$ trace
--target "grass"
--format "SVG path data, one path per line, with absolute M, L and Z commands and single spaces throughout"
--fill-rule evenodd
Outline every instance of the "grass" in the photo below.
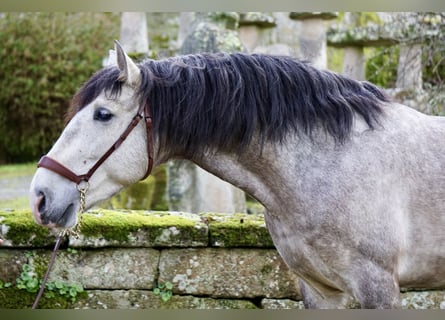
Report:
M 11 209 L 16 210 L 21 210 L 30 209 L 29 198 L 27 197 L 19 197 L 19 198 L 3 200 L 0 200 L 0 210 L 7 210 Z
M 27 164 L 15 164 L 1 165 L 0 168 L 0 179 L 3 178 L 11 178 L 23 176 L 27 175 L 31 175 L 35 172 L 37 168 L 35 163 L 29 163 Z
M 24 176 L 29 176 L 33 175 L 36 169 L 36 163 L 29 163 L 27 164 L 16 164 L 0 165 L 0 179 L 8 179 L 18 178 Z M 29 203 L 29 199 L 26 195 L 25 196 L 12 199 L 0 199 L 0 209 L 6 209 L 21 210 L 30 208 Z M 2 192 L 1 187 L 2 184 L 0 182 L 0 193 Z

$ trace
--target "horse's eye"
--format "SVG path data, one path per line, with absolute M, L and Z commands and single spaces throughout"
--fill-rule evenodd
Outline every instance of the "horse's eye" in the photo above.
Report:
M 94 120 L 105 122 L 110 120 L 113 116 L 113 114 L 108 110 L 104 108 L 99 108 L 95 110 L 94 115 Z

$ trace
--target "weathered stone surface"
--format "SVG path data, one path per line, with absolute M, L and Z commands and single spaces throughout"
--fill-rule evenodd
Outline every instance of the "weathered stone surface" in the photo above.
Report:
M 363 27 L 358 27 L 350 29 L 331 27 L 327 32 L 327 44 L 334 47 L 359 46 L 367 47 L 376 46 L 388 46 L 396 44 L 402 39 L 402 35 L 400 34 L 400 30 L 390 25 L 379 25 L 376 24 Z
M 24 254 L 23 250 L 12 250 L 0 249 L 0 279 L 3 283 L 8 282 L 14 282 L 22 270 L 22 265 L 25 264 L 27 259 Z
M 273 242 L 266 227 L 263 215 L 258 215 L 254 214 L 250 215 L 244 214 L 235 214 L 231 215 L 211 213 L 202 215 L 207 219 L 209 225 L 210 243 L 211 246 L 222 247 L 251 247 L 274 248 Z
M 246 212 L 246 199 L 243 191 L 213 175 L 187 160 L 175 160 L 167 162 L 167 175 L 168 179 L 167 194 L 169 209 L 172 211 L 181 211 L 197 213 L 202 212 L 216 212 L 225 213 Z
M 248 301 L 231 299 L 217 299 L 187 296 L 180 296 L 174 295 L 166 302 L 162 301 L 159 296 L 155 295 L 150 291 L 140 290 L 118 290 L 110 291 L 92 290 L 88 292 L 88 298 L 77 302 L 73 306 L 74 308 L 85 309 L 252 309 L 256 308 L 254 304 Z
M 147 33 L 147 27 L 146 12 L 123 12 L 121 15 L 121 21 L 120 40 L 123 47 L 127 52 L 136 53 L 147 53 L 149 47 Z
M 298 20 L 316 19 L 329 20 L 337 18 L 338 14 L 337 12 L 291 12 L 290 15 L 289 15 L 291 19 Z
M 159 258 L 159 251 L 153 249 L 141 248 L 135 248 L 131 249 L 107 249 L 83 251 L 79 251 L 76 253 L 70 253 L 66 251 L 60 251 L 50 274 L 50 280 L 58 280 L 69 283 L 79 283 L 86 289 L 95 289 L 99 288 L 108 289 L 152 289 L 157 275 L 157 269 Z M 46 251 L 31 258 L 30 264 L 37 269 L 42 277 L 50 258 L 50 252 Z
M 261 307 L 264 309 L 305 309 L 304 305 L 302 301 L 296 301 L 288 299 L 272 299 L 266 298 L 261 300 Z
M 201 219 L 198 215 L 179 212 L 158 212 L 136 211 L 115 211 L 103 210 L 94 210 L 83 214 L 81 233 L 79 238 L 70 237 L 69 242 L 70 246 L 77 247 L 105 247 L 110 246 L 133 247 L 187 247 L 206 246 L 208 242 L 208 227 Z
M 154 176 L 150 176 L 144 180 L 137 183 L 133 184 L 128 187 L 124 189 L 114 196 L 107 201 L 103 202 L 100 206 L 101 208 L 110 209 L 123 209 L 142 210 L 151 208 L 153 196 L 155 190 L 155 186 L 156 180 Z
M 401 294 L 402 304 L 402 309 L 445 309 L 445 291 L 441 290 L 435 291 L 424 291 L 414 292 L 416 291 L 405 292 Z
M 201 249 L 171 249 L 162 251 L 159 266 L 159 281 L 164 282 L 170 281 L 174 285 L 173 292 L 183 294 L 192 294 L 205 295 L 213 297 L 249 298 L 260 297 L 290 298 L 299 296 L 297 285 L 297 278 L 286 266 L 275 250 L 271 249 L 260 249 L 256 250 L 242 249 L 216 249 L 205 248 Z
M 276 25 L 275 18 L 270 14 L 262 12 L 248 12 L 244 13 L 241 13 L 240 16 L 239 25 L 242 26 L 248 26 L 253 25 L 262 28 L 268 28 L 275 27 Z
M 137 211 L 132 213 L 102 210 L 85 213 L 82 231 L 84 238 L 77 243 L 80 249 L 60 249 L 50 279 L 59 280 L 66 284 L 79 283 L 86 289 L 86 293 L 82 293 L 75 305 L 67 298 L 44 298 L 39 306 L 45 308 L 249 308 L 256 307 L 250 300 L 261 299 L 260 308 L 300 308 L 301 304 L 295 275 L 289 271 L 272 245 L 261 215 L 236 214 L 232 215 L 204 213 L 199 215 L 179 213 Z M 0 308 L 22 308 L 31 306 L 36 294 L 16 288 L 16 279 L 21 275 L 23 264 L 28 264 L 41 280 L 48 264 L 54 240 L 47 229 L 36 225 L 29 211 L 1 211 L 1 237 L 5 240 L 0 250 L 0 279 L 3 284 L 8 282 L 12 286 L 0 289 Z M 425 291 L 402 293 L 402 308 L 407 309 L 445 309 L 445 290 Z M 150 291 L 159 283 L 173 283 L 173 297 L 166 303 Z M 188 225 L 192 229 L 199 225 L 202 230 L 192 237 L 187 236 Z M 197 244 L 214 247 L 206 248 L 191 248 Z M 160 249 L 142 248 L 145 246 L 153 246 Z M 114 248 L 100 248 L 106 244 Z M 196 243 L 196 239 L 204 240 Z M 99 248 L 92 249 L 96 244 Z
M 0 212 L 0 238 L 2 241 L 1 246 L 6 247 L 40 247 L 52 245 L 55 241 L 56 233 L 49 229 L 40 226 L 35 223 L 30 210 L 5 210 Z

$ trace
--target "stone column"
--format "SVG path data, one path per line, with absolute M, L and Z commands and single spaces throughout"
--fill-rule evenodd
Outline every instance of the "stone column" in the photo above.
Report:
M 179 49 L 182 45 L 184 40 L 188 35 L 191 29 L 192 24 L 195 18 L 195 13 L 193 12 L 181 12 L 179 15 L 179 26 L 178 31 L 177 46 Z
M 329 12 L 317 12 L 313 13 L 309 12 L 292 12 L 290 15 L 291 19 L 300 20 L 302 21 L 300 37 L 300 51 L 302 58 L 308 60 L 316 67 L 322 69 L 326 69 L 327 65 L 326 46 L 327 46 L 326 39 L 326 27 L 325 20 L 329 20 L 335 18 L 338 14 Z
M 342 73 L 343 74 L 356 80 L 362 81 L 366 79 L 365 68 L 365 63 L 364 50 L 363 46 L 349 46 L 344 48 L 344 53 Z
M 343 67 L 342 72 L 343 74 L 352 78 L 361 81 L 366 79 L 365 70 L 365 66 L 364 47 L 358 44 L 354 46 L 350 45 L 344 47 Z M 357 27 L 358 25 L 357 21 L 359 13 L 346 12 L 344 16 L 344 24 L 351 27 Z
M 149 49 L 149 44 L 148 40 L 147 27 L 146 14 L 143 12 L 123 12 L 121 16 L 120 42 L 124 49 L 128 53 L 147 53 Z
M 422 90 L 422 44 L 401 44 L 400 49 L 398 65 L 396 87 L 399 88 L 414 90 Z
M 168 163 L 167 170 L 167 196 L 170 210 L 192 212 L 212 212 L 233 213 L 246 211 L 245 198 L 244 192 L 211 174 L 190 162 L 183 160 L 173 160 Z M 239 16 L 235 13 L 196 13 L 195 18 L 190 30 L 184 40 L 180 51 L 181 55 L 202 52 L 216 52 L 223 51 L 227 52 L 246 51 L 238 35 L 237 29 Z
M 249 12 L 240 14 L 239 29 L 240 38 L 242 42 L 245 46 L 248 52 L 253 52 L 256 47 L 266 45 L 269 41 L 267 31 L 276 26 L 275 20 L 272 16 L 265 13 L 257 12 Z

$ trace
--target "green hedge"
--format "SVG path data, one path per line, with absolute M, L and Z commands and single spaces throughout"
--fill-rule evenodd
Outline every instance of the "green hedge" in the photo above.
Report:
M 64 127 L 64 116 L 72 96 L 80 85 L 101 67 L 103 58 L 107 55 L 113 40 L 119 37 L 120 18 L 119 14 L 77 13 L 10 13 L 0 15 L 0 63 L 1 67 L 0 82 L 0 163 L 34 161 L 41 155 L 47 152 Z

